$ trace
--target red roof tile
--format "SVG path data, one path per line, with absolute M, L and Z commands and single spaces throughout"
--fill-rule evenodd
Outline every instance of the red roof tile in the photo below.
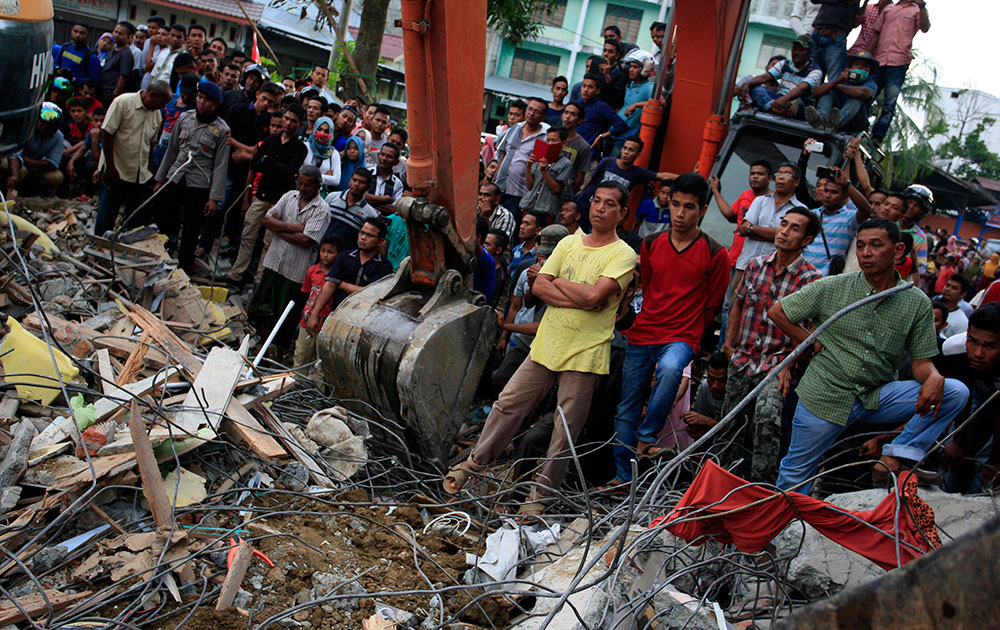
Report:
M 403 55 L 404 50 L 403 45 L 403 37 L 399 35 L 384 33 L 381 43 L 380 50 L 380 57 L 391 59 L 395 59 Z M 348 27 L 348 31 L 356 41 L 359 29 L 356 27 Z

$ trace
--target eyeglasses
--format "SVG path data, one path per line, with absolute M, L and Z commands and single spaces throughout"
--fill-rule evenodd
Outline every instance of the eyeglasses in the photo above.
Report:
M 780 171 L 775 174 L 775 178 L 794 178 L 796 177 L 794 173 L 786 172 L 782 172 Z

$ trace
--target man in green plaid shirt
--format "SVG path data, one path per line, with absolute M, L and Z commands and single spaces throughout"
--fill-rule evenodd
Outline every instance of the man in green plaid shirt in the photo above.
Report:
M 813 357 L 796 391 L 800 398 L 793 420 L 789 450 L 781 462 L 777 487 L 808 494 L 821 459 L 849 424 L 857 421 L 906 426 L 892 442 L 884 446 L 881 459 L 872 472 L 876 481 L 904 467 L 903 461 L 918 462 L 965 405 L 969 395 L 967 387 L 959 381 L 942 377 L 930 359 L 938 353 L 930 301 L 919 289 L 912 288 L 851 311 L 819 336 L 820 351 Z M 898 225 L 884 219 L 868 219 L 858 228 L 857 249 L 861 271 L 821 279 L 782 299 L 769 310 L 769 317 L 798 344 L 810 334 L 799 322 L 811 321 L 818 326 L 841 309 L 863 298 L 888 289 L 902 282 L 893 262 L 904 250 Z M 915 381 L 894 381 L 897 370 L 905 351 L 910 353 Z M 935 474 L 917 470 L 918 478 L 933 482 Z

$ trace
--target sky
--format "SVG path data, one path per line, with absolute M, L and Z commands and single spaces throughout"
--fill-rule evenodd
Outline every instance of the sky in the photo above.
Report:
M 934 64 L 938 73 L 937 81 L 940 86 L 978 89 L 1000 97 L 1000 75 L 997 71 L 995 47 L 998 37 L 996 27 L 1000 20 L 1000 2 L 996 0 L 927 0 L 927 6 L 931 21 L 931 30 L 927 33 L 918 33 L 914 40 L 914 47 Z

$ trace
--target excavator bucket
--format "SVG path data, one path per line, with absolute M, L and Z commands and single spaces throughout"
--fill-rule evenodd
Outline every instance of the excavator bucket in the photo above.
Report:
M 406 221 L 411 254 L 395 274 L 347 297 L 327 320 L 317 341 L 325 377 L 347 405 L 357 399 L 402 424 L 410 447 L 442 466 L 466 415 L 496 337 L 497 317 L 482 295 L 468 288 L 481 250 L 475 238 L 476 207 L 485 56 L 486 0 L 402 0 L 402 17 L 397 23 L 404 37 L 410 154 L 407 163 L 407 179 L 414 192 L 397 203 L 397 214 Z
M 470 291 L 457 272 L 446 273 L 433 290 L 412 285 L 409 278 L 408 258 L 394 276 L 387 277 L 348 297 L 327 321 L 320 334 L 319 345 L 324 376 L 343 400 L 361 399 L 405 427 L 407 446 L 440 464 L 446 463 L 449 450 L 465 417 L 495 338 L 496 316 L 481 294 Z

